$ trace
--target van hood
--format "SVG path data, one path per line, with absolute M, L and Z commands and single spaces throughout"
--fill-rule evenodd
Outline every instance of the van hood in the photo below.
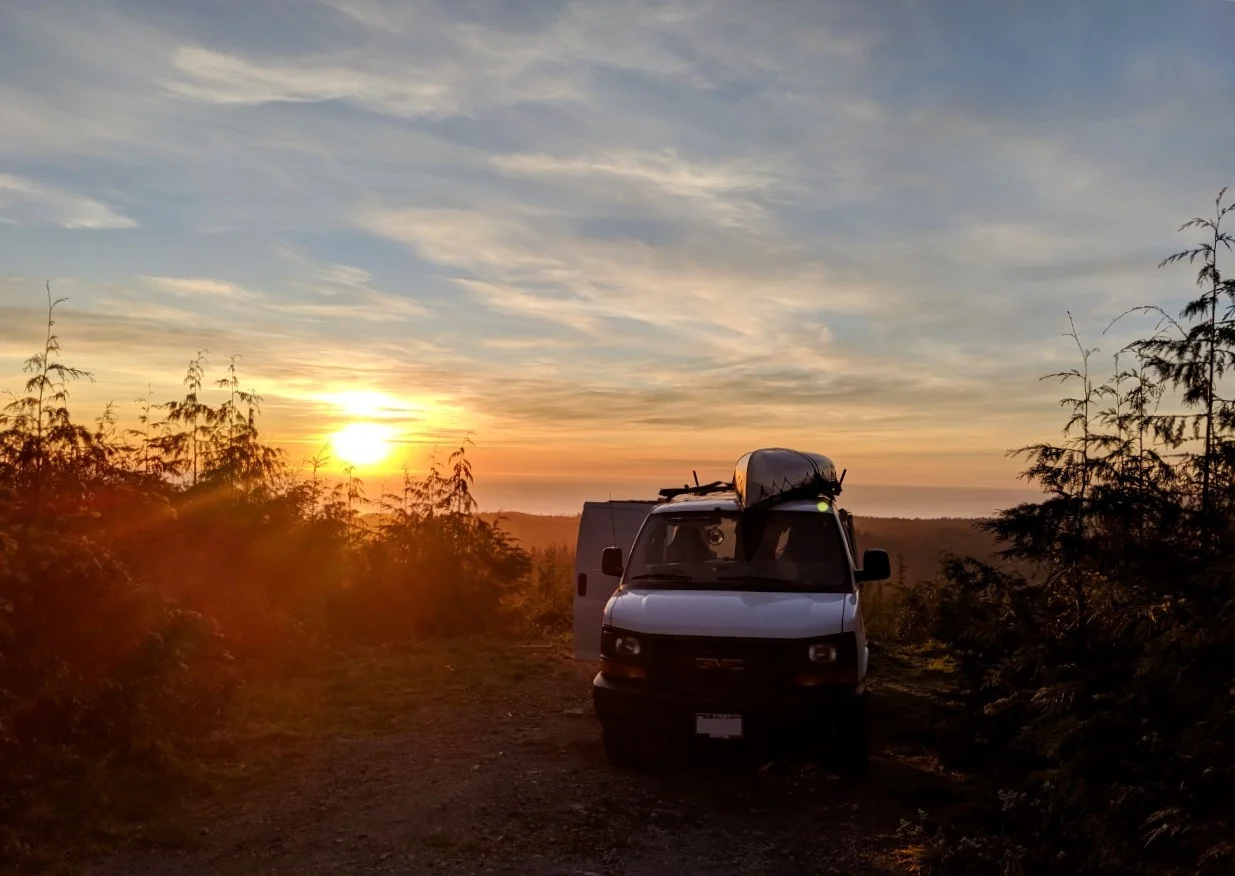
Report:
M 605 623 L 621 629 L 653 635 L 685 635 L 721 637 L 777 638 L 793 639 L 829 635 L 852 629 L 857 605 L 856 593 L 773 593 L 697 590 L 620 590 L 610 599 L 605 611 Z

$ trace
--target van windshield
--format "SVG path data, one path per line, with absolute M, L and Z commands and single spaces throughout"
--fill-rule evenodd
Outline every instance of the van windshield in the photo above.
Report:
M 854 590 L 849 559 L 838 523 L 832 513 L 804 511 L 775 511 L 742 515 L 735 512 L 695 512 L 650 514 L 633 548 L 623 583 L 633 589 L 697 589 L 749 591 L 846 593 Z

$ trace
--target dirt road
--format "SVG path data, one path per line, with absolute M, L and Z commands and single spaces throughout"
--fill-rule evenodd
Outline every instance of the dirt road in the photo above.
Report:
M 366 735 L 340 734 L 282 745 L 275 776 L 203 802 L 188 813 L 195 841 L 186 849 L 145 851 L 94 863 L 84 871 L 99 876 L 126 874 L 352 874 L 356 873 L 695 874 L 733 873 L 820 874 L 906 872 L 902 821 L 957 793 L 956 780 L 938 771 L 927 744 L 933 704 L 929 687 L 908 677 L 906 663 L 888 655 L 877 658 L 884 675 L 875 687 L 873 767 L 865 779 L 843 779 L 800 764 L 765 764 L 740 756 L 705 756 L 651 772 L 618 771 L 605 761 L 588 697 L 591 669 L 541 651 L 500 683 L 462 688 L 413 708 L 399 706 L 400 729 Z

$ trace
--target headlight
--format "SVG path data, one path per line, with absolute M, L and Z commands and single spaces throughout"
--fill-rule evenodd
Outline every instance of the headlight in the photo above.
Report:
M 817 643 L 809 645 L 808 656 L 810 661 L 816 663 L 835 663 L 839 655 L 837 649 L 834 645 L 826 643 Z
M 628 633 L 619 632 L 606 627 L 602 632 L 602 648 L 601 673 L 610 678 L 633 679 L 647 679 L 648 669 L 642 656 L 642 644 L 637 637 Z
M 622 635 L 615 638 L 613 647 L 615 656 L 624 657 L 637 657 L 641 652 L 641 645 L 638 639 L 629 635 Z

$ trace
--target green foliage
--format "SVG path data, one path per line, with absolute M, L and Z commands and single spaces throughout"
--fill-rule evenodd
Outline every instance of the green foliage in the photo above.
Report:
M 1219 228 L 1224 209 L 1219 196 L 1217 217 L 1187 224 L 1210 230 L 1211 239 L 1163 263 L 1199 259 L 1201 293 L 1168 327 L 1177 337 L 1164 339 L 1160 332 L 1121 351 L 1136 362 L 1099 385 L 1090 368 L 1092 353 L 1071 330 L 1082 364 L 1058 377 L 1078 388 L 1063 404 L 1068 410 L 1063 442 L 1026 447 L 1026 478 L 1043 488 L 1044 500 L 1007 509 L 983 527 L 1000 541 L 1002 557 L 1030 565 L 1033 576 L 969 558 L 950 558 L 937 582 L 916 587 L 910 598 L 917 622 L 948 647 L 955 661 L 965 717 L 955 732 L 970 743 L 957 755 L 1003 790 L 976 819 L 953 823 L 938 836 L 932 861 L 944 872 L 1127 873 L 1228 873 L 1235 869 L 1235 811 L 1228 793 L 1235 776 L 1235 695 L 1230 674 L 1235 665 L 1235 481 L 1235 420 L 1219 391 L 1221 378 L 1235 360 L 1231 282 L 1222 279 L 1216 256 L 1231 243 Z
M 574 579 L 575 554 L 572 548 L 564 545 L 550 544 L 542 548 L 533 548 L 529 553 L 530 571 L 525 585 L 512 593 L 509 609 L 526 619 L 532 628 L 549 635 L 560 635 L 570 631 L 573 623 Z
M 25 361 L 24 371 L 30 375 L 23 388 L 24 395 L 13 396 L 0 415 L 0 481 L 16 486 L 26 515 L 37 516 L 43 512 L 47 494 L 59 486 L 71 488 L 74 483 L 91 479 L 93 464 L 97 462 L 97 447 L 89 430 L 72 422 L 68 406 L 70 384 L 79 379 L 93 379 L 91 374 L 61 363 L 59 338 L 54 332 L 54 310 L 65 299 L 52 299 L 49 283 L 47 289 L 48 312 L 46 336 L 41 350 Z
M 505 593 L 524 578 L 530 568 L 529 557 L 497 524 L 486 522 L 475 513 L 475 501 L 471 492 L 473 478 L 465 444 L 453 450 L 444 466 L 434 459 L 427 474 L 418 479 L 405 472 L 402 490 L 385 496 L 380 505 L 385 517 L 374 535 L 364 539 L 357 547 L 358 576 L 337 602 L 337 617 L 344 635 L 360 635 L 369 641 L 389 641 L 427 634 L 454 634 L 491 631 L 501 619 L 500 610 Z
M 1230 455 L 1223 452 L 1222 434 L 1235 427 L 1235 403 L 1218 395 L 1222 378 L 1235 366 L 1235 283 L 1223 278 L 1219 266 L 1220 253 L 1230 250 L 1235 239 L 1221 227 L 1224 219 L 1235 208 L 1235 204 L 1222 205 L 1226 191 L 1223 187 L 1216 199 L 1213 217 L 1197 217 L 1184 224 L 1180 230 L 1198 228 L 1208 235 L 1193 247 L 1165 258 L 1162 265 L 1183 261 L 1202 263 L 1195 280 L 1202 293 L 1184 307 L 1179 319 L 1192 320 L 1190 325 L 1175 324 L 1179 337 L 1152 337 L 1141 342 L 1136 348 L 1160 378 L 1182 393 L 1183 404 L 1196 412 L 1177 415 L 1173 420 L 1178 429 L 1190 428 L 1194 436 L 1203 440 L 1201 451 L 1191 460 L 1199 473 L 1197 491 L 1201 510 L 1208 515 L 1218 510 L 1213 503 L 1218 491 L 1211 489 L 1221 478 L 1231 478 Z

